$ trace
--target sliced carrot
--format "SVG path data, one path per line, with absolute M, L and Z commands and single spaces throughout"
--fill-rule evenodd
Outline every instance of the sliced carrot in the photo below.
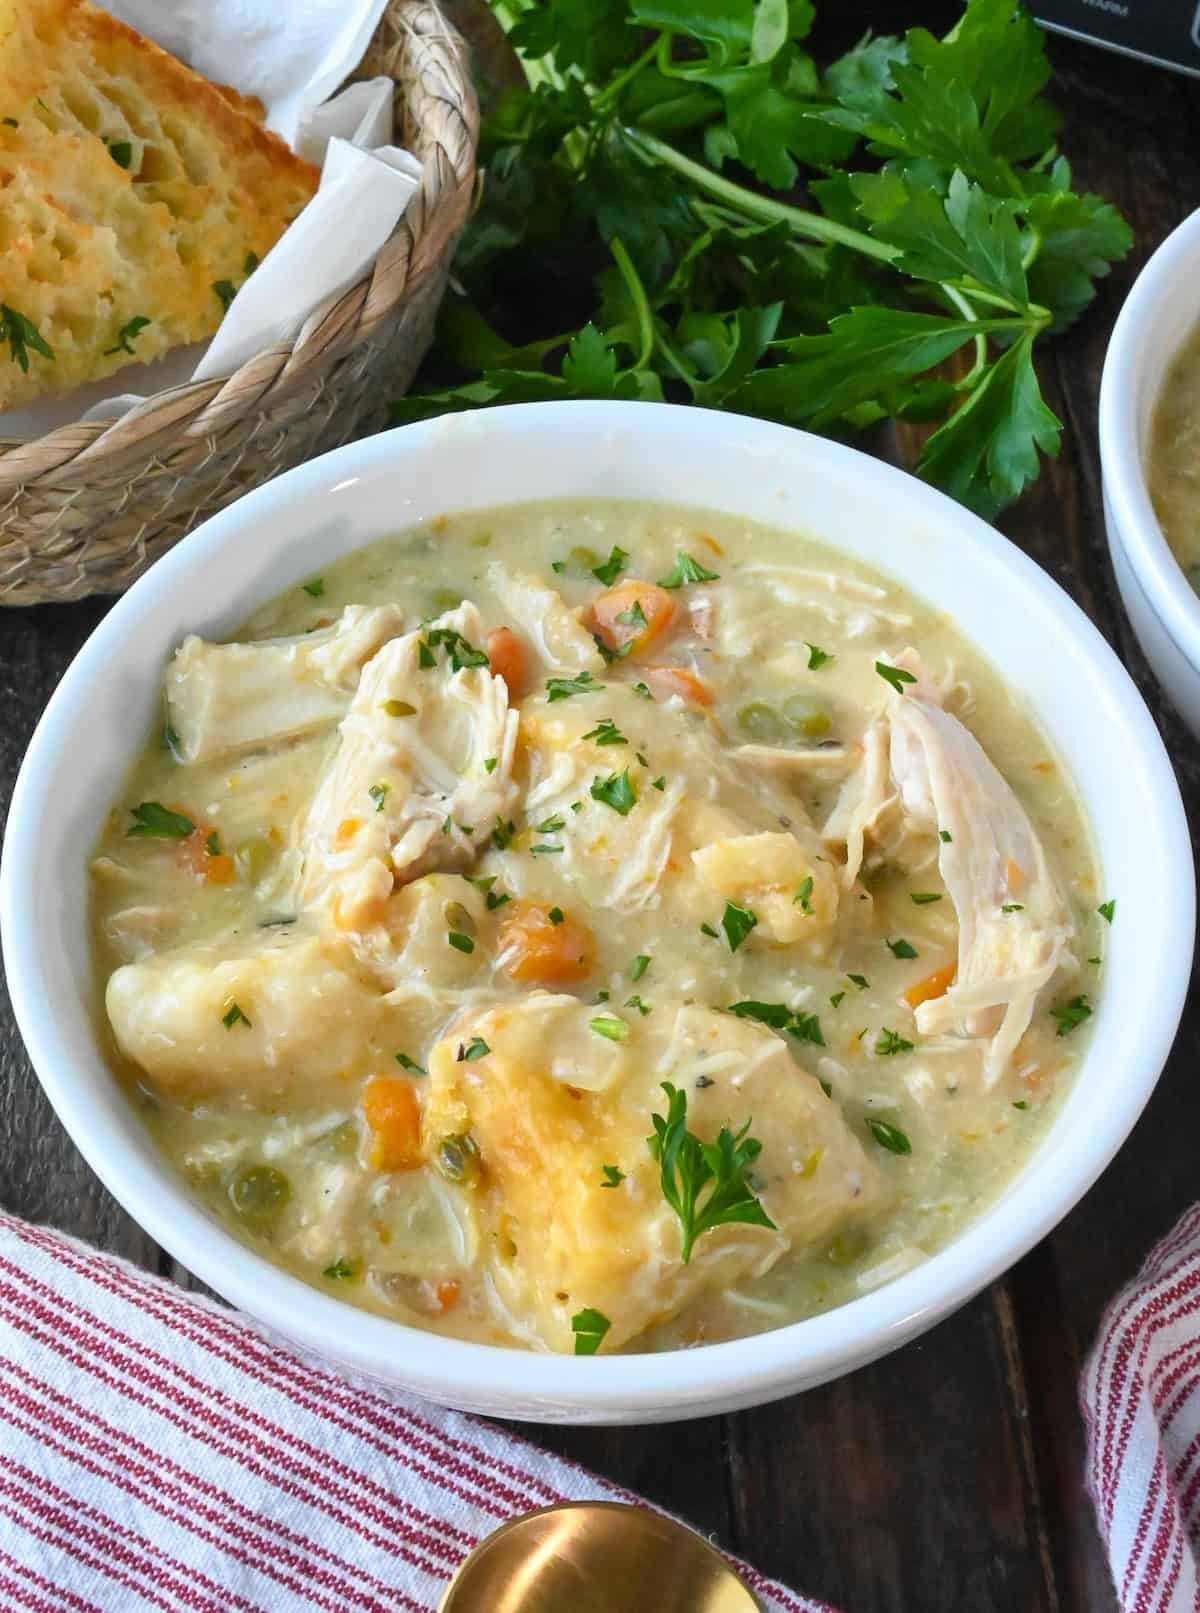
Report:
M 569 983 L 584 978 L 592 968 L 595 952 L 594 939 L 588 927 L 564 917 L 557 925 L 550 919 L 551 908 L 542 904 L 523 900 L 512 903 L 500 927 L 501 965 L 513 980 L 546 983 Z
M 334 833 L 334 844 L 336 849 L 341 850 L 345 849 L 355 837 L 361 827 L 361 820 L 354 817 L 349 817 L 340 821 Z
M 606 647 L 637 659 L 645 650 L 662 639 L 677 618 L 677 603 L 669 592 L 650 582 L 626 579 L 597 597 L 588 612 L 587 625 Z
M 903 994 L 903 998 L 910 1008 L 915 1009 L 924 1003 L 938 998 L 944 995 L 953 981 L 957 967 L 956 962 L 952 961 L 911 985 Z
M 688 669 L 680 667 L 648 667 L 645 671 L 646 680 L 654 696 L 659 699 L 666 699 L 678 695 L 688 704 L 706 707 L 712 705 L 714 697 L 712 689 L 703 679 Z
M 528 658 L 524 643 L 513 630 L 505 625 L 488 632 L 485 643 L 485 647 L 493 674 L 504 679 L 510 700 L 518 700 L 527 688 Z
M 378 1076 L 368 1081 L 363 1093 L 363 1114 L 372 1137 L 367 1163 L 376 1170 L 404 1171 L 418 1168 L 425 1162 L 420 1148 L 421 1114 L 419 1101 L 412 1083 L 401 1077 Z
M 1024 886 L 1027 878 L 1025 871 L 1014 859 L 1008 858 L 1006 864 L 1005 875 L 1006 883 L 1009 894 L 1018 894 Z
M 226 854 L 220 853 L 207 857 L 204 869 L 205 882 L 211 885 L 227 885 L 233 882 L 235 877 L 235 865 L 232 857 Z
M 434 1290 L 435 1298 L 441 1314 L 445 1314 L 456 1306 L 460 1298 L 461 1288 L 459 1282 L 452 1280 L 445 1280 L 437 1283 Z

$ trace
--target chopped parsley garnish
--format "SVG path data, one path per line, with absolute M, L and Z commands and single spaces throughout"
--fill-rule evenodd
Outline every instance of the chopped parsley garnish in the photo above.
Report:
M 917 906 L 933 904 L 943 899 L 942 893 L 934 892 L 910 892 L 911 900 Z
M 593 641 L 598 652 L 606 663 L 610 665 L 624 659 L 631 654 L 634 647 L 635 640 L 632 636 L 628 641 L 616 647 L 611 647 L 599 636 L 593 634 Z
M 1112 899 L 1099 905 L 1096 911 L 1111 926 L 1114 919 L 1116 900 Z
M 181 759 L 179 753 L 181 744 L 180 735 L 169 721 L 164 724 L 163 733 L 163 743 L 177 761 Z
M 353 1278 L 356 1271 L 354 1264 L 344 1258 L 340 1257 L 323 1270 L 322 1274 L 325 1278 L 333 1280 Z
M 1002 904 L 1001 911 L 1006 914 L 1016 912 L 1024 911 L 1023 904 L 1014 903 Z
M 230 1029 L 239 1022 L 243 1023 L 248 1028 L 252 1028 L 252 1022 L 236 1002 L 232 1002 L 227 1011 L 222 1017 L 222 1022 L 226 1029 Z
M 737 1222 L 771 1228 L 775 1226 L 747 1182 L 747 1172 L 761 1153 L 762 1143 L 749 1135 L 750 1119 L 735 1134 L 723 1125 L 715 1142 L 705 1144 L 687 1129 L 687 1095 L 668 1081 L 661 1084 L 668 1100 L 667 1115 L 653 1114 L 654 1135 L 646 1139 L 651 1155 L 659 1163 L 662 1194 L 680 1221 L 682 1236 L 680 1259 L 688 1264 L 696 1239 L 719 1225 Z M 706 1187 L 709 1191 L 702 1204 L 699 1197 Z
M 620 624 L 637 628 L 643 628 L 649 625 L 643 610 L 640 600 L 635 598 L 634 602 L 628 609 L 617 614 L 615 621 Z
M 1029 1106 L 1027 1100 L 1019 1100 L 1013 1101 L 1012 1106 L 1015 1109 L 1023 1111 L 1027 1110 Z
M 1066 1036 L 1092 1016 L 1093 1011 L 1086 995 L 1080 994 L 1061 1007 L 1052 1007 L 1050 1011 L 1057 1024 L 1057 1036 Z
M 120 352 L 134 356 L 133 341 L 152 321 L 144 316 L 135 316 L 125 323 L 118 331 L 115 345 L 109 349 L 105 350 L 103 356 L 108 356 Z
M 659 579 L 659 586 L 666 589 L 677 589 L 688 583 L 699 583 L 719 580 L 719 574 L 707 569 L 686 552 L 679 549 L 676 553 L 676 563 L 673 569 L 666 577 Z
M 886 1150 L 898 1155 L 909 1155 L 912 1151 L 911 1143 L 906 1133 L 888 1122 L 874 1117 L 866 1117 L 866 1124 L 876 1142 Z
M 893 1056 L 898 1054 L 913 1051 L 914 1043 L 895 1032 L 885 1027 L 880 1030 L 874 1045 L 874 1051 L 879 1056 Z
M 498 759 L 495 757 L 489 757 L 484 759 L 483 766 L 486 773 L 491 774 L 494 772 L 498 764 Z
M 814 884 L 813 876 L 808 875 L 800 884 L 793 899 L 793 905 L 799 905 L 803 913 L 810 916 L 814 913 L 811 900 Z
M 498 818 L 491 835 L 491 841 L 496 850 L 501 851 L 508 849 L 511 844 L 516 829 L 512 822 Z
M 183 839 L 193 833 L 195 828 L 194 822 L 182 814 L 171 811 L 158 802 L 141 802 L 130 810 L 136 823 L 127 830 L 128 837 L 141 837 Z
M 490 667 L 490 662 L 486 652 L 475 647 L 453 628 L 438 627 L 430 630 L 427 635 L 427 642 L 431 650 L 438 647 L 444 648 L 452 671 L 457 673 L 469 668 Z
M 229 279 L 221 279 L 211 283 L 211 288 L 218 298 L 222 305 L 223 311 L 227 313 L 237 293 L 237 289 Z
M 243 275 L 248 278 L 256 270 L 260 263 L 258 255 L 252 250 L 248 250 L 243 262 Z
M 917 679 L 913 674 L 902 668 L 895 667 L 883 662 L 875 661 L 875 671 L 894 689 L 897 694 L 904 695 L 904 685 L 916 683 Z
M 625 1175 L 616 1165 L 606 1164 L 601 1167 L 604 1179 L 600 1185 L 605 1188 L 616 1188 L 625 1179 Z
M 494 911 L 508 902 L 512 899 L 508 893 L 498 893 L 488 890 L 485 895 L 485 901 L 488 911 Z
M 315 598 L 323 597 L 325 593 L 325 583 L 323 577 L 316 577 L 302 585 L 303 591 Z M 386 711 L 393 702 L 385 702 Z
M 699 927 L 702 934 L 715 939 L 719 937 L 719 932 L 712 926 L 706 923 L 702 923 Z
M 635 754 L 636 759 L 641 766 L 645 767 L 649 766 L 648 760 L 641 751 L 637 751 Z
M 10 358 L 24 373 L 29 371 L 28 348 L 53 362 L 55 356 L 54 352 L 33 323 L 11 306 L 0 303 L 0 342 L 7 341 L 10 351 Z
M 640 980 L 646 972 L 651 962 L 651 956 L 640 953 L 633 961 L 629 970 L 629 978 L 634 982 Z
M 20 126 L 18 120 L 10 116 L 7 116 L 0 120 L 0 124 L 17 128 Z
M 939 839 L 944 843 L 952 843 L 953 837 L 949 831 L 943 829 L 939 831 Z
M 531 846 L 530 851 L 532 855 L 541 855 L 562 853 L 564 848 L 561 844 L 557 844 L 546 842 L 541 842 Z
M 596 567 L 592 568 L 592 575 L 600 582 L 606 586 L 611 586 L 624 569 L 625 564 L 629 557 L 628 553 L 618 546 L 614 546 L 611 550 L 607 561 Z
M 919 955 L 917 951 L 906 939 L 901 937 L 895 940 L 887 939 L 885 944 L 897 959 L 916 959 Z
M 649 699 L 653 698 L 650 690 L 647 684 L 643 681 L 639 681 L 633 685 L 633 691 L 644 698 Z
M 870 983 L 867 977 L 861 974 L 849 973 L 846 977 L 860 990 L 864 990 L 868 989 Z
M 832 994 L 829 1000 L 832 1007 L 837 1008 L 845 998 L 845 991 L 841 991 Z
M 789 1008 L 784 1004 L 746 1000 L 730 1005 L 728 1011 L 740 1017 L 753 1020 L 785 1033 L 796 1040 L 819 1046 L 826 1045 L 817 1015 Z
M 133 152 L 132 142 L 126 140 L 106 141 L 104 141 L 111 159 L 122 169 L 127 170 L 131 167 Z
M 613 1041 L 622 1041 L 629 1035 L 629 1025 L 617 1016 L 607 1015 L 592 1018 L 589 1022 L 590 1029 L 596 1034 Z
M 489 1044 L 482 1038 L 477 1036 L 465 1045 L 460 1045 L 456 1057 L 456 1062 L 462 1062 L 473 1061 L 488 1055 L 491 1050 Z
M 647 1016 L 652 1012 L 651 1006 L 646 1004 L 640 996 L 635 994 L 626 1000 L 624 1006 L 635 1008 L 643 1018 Z
M 218 833 L 214 830 L 208 835 L 205 845 L 206 853 L 210 856 L 215 857 L 220 855 L 220 845 Z
M 574 1353 L 578 1356 L 589 1356 L 595 1354 L 611 1326 L 610 1320 L 596 1308 L 585 1308 L 571 1317 L 571 1326 L 574 1337 Z
M 661 775 L 652 780 L 651 787 L 661 792 L 665 790 L 666 782 L 665 775 Z
M 593 678 L 592 674 L 585 670 L 573 678 L 549 678 L 546 684 L 548 702 L 553 703 L 575 695 L 599 692 L 605 687 L 603 683 Z
M 565 827 L 565 820 L 560 816 L 552 816 L 535 826 L 537 834 L 551 834 L 557 832 Z
M 629 742 L 616 726 L 612 719 L 602 718 L 596 727 L 583 735 L 584 741 L 593 741 L 600 746 L 623 745 Z
M 391 786 L 386 783 L 379 783 L 370 787 L 367 793 L 376 803 L 376 812 L 382 812 Z
M 419 640 L 417 645 L 418 659 L 418 667 L 423 670 L 433 669 L 436 665 L 436 658 L 432 650 L 424 640 Z
M 736 952 L 752 930 L 756 927 L 758 921 L 755 912 L 727 900 L 721 922 L 721 927 L 725 934 L 731 952 Z
M 473 953 L 475 945 L 473 938 L 461 932 L 450 930 L 447 935 L 448 944 L 455 949 L 467 955 Z
M 398 1052 L 393 1056 L 401 1068 L 410 1073 L 425 1076 L 429 1072 L 403 1052 Z
M 1098 956 L 1092 956 L 1086 960 L 1090 965 L 1099 966 L 1103 960 Z
M 564 915 L 560 907 L 554 906 L 549 909 L 548 916 L 550 922 L 553 926 L 557 926 L 563 923 L 564 919 Z
M 808 669 L 816 671 L 836 658 L 809 641 L 804 641 L 809 651 Z
M 629 770 L 627 766 L 620 774 L 610 774 L 607 779 L 596 778 L 591 784 L 590 794 L 593 799 L 606 804 L 623 816 L 627 816 L 637 801 L 637 795 L 629 776 Z

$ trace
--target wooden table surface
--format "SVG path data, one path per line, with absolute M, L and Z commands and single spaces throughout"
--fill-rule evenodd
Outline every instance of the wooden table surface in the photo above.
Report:
M 1082 1431 L 1075 1385 L 1103 1306 L 1198 1191 L 1200 997 L 1193 995 L 1171 1060 L 1136 1132 L 1107 1172 L 1066 1221 L 1003 1280 L 915 1344 L 830 1386 L 748 1413 L 648 1429 L 529 1429 L 531 1436 L 678 1512 L 780 1578 L 851 1613 L 1103 1613 L 1116 1607 L 1081 1479 Z M 1054 40 L 1055 96 L 1067 116 L 1063 141 L 1081 188 L 1098 190 L 1122 207 L 1138 234 L 1136 253 L 1107 283 L 1084 321 L 1040 360 L 1044 390 L 1066 427 L 1063 454 L 1001 526 L 1072 594 L 1125 659 L 1160 723 L 1191 810 L 1200 812 L 1200 768 L 1196 748 L 1152 681 L 1121 611 L 1104 542 L 1095 431 L 1100 371 L 1109 329 L 1136 268 L 1171 228 L 1200 203 L 1200 84 L 1071 42 Z M 58 1226 L 155 1270 L 188 1280 L 102 1189 L 59 1126 L 32 1074 L 0 983 L 0 1205 L 24 1217 Z M 59 677 L 107 606 L 95 602 L 0 613 L 0 816 L 31 732 Z M 817 43 L 849 43 L 867 25 L 948 24 L 954 7 L 910 4 L 825 6 L 835 17 Z

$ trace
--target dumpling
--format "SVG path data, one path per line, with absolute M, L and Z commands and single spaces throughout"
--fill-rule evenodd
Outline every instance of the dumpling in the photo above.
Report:
M 876 1169 L 817 1080 L 798 1067 L 783 1040 L 759 1024 L 704 1007 L 660 1001 L 649 1018 L 623 1019 L 620 1039 L 596 1031 L 598 1019 L 612 1032 L 615 1015 L 564 996 L 537 991 L 523 1000 L 463 1016 L 431 1053 L 425 1121 L 426 1150 L 435 1158 L 443 1138 L 470 1135 L 478 1150 L 480 1208 L 488 1276 L 515 1329 L 553 1351 L 572 1349 L 571 1315 L 594 1306 L 612 1323 L 604 1346 L 617 1348 L 700 1295 L 769 1269 L 787 1250 L 816 1243 L 842 1224 L 879 1208 L 882 1191 Z M 687 1265 L 681 1261 L 681 1225 L 662 1195 L 659 1166 L 646 1148 L 652 1115 L 665 1109 L 664 1080 L 686 1093 L 689 1129 L 709 1142 L 725 1124 L 735 1131 L 749 1121 L 764 1147 L 753 1167 L 755 1190 L 774 1227 L 730 1223 L 699 1237 Z

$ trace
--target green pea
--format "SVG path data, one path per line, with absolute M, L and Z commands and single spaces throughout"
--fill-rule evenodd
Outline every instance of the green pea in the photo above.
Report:
M 822 700 L 804 694 L 793 694 L 785 700 L 782 707 L 783 716 L 795 732 L 807 739 L 819 739 L 829 732 L 832 720 L 829 706 Z
M 258 884 L 272 868 L 277 856 L 277 848 L 271 840 L 264 836 L 255 836 L 240 844 L 233 857 L 240 875 L 250 884 Z
M 452 1134 L 445 1137 L 440 1144 L 435 1159 L 437 1169 L 447 1180 L 467 1187 L 477 1181 L 480 1173 L 480 1160 L 478 1146 L 470 1135 Z
M 569 552 L 567 558 L 568 565 L 573 573 L 579 576 L 590 576 L 593 569 L 601 565 L 603 557 L 596 551 L 589 546 L 574 546 Z
M 271 1166 L 257 1165 L 240 1170 L 229 1185 L 229 1197 L 236 1213 L 247 1226 L 258 1231 L 268 1230 L 278 1218 L 290 1198 L 291 1188 L 288 1177 Z
M 444 915 L 448 928 L 453 931 L 469 936 L 474 936 L 476 932 L 475 920 L 469 910 L 460 902 L 455 901 L 447 904 L 444 909 Z
M 792 730 L 776 708 L 764 703 L 753 703 L 741 709 L 737 718 L 739 727 L 750 739 L 761 744 L 778 744 L 792 737 Z

